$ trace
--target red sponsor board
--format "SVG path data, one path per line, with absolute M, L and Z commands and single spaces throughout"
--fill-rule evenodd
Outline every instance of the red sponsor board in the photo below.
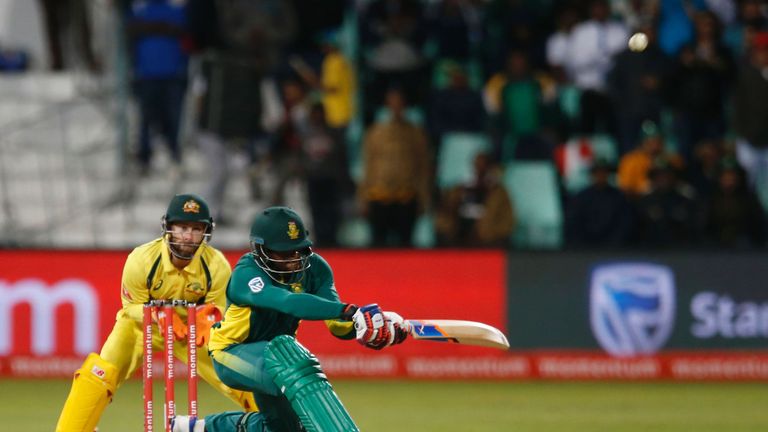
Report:
M 768 380 L 768 353 L 743 351 L 663 352 L 653 356 L 621 358 L 593 351 L 504 351 L 448 343 L 409 340 L 404 344 L 381 351 L 371 351 L 352 341 L 341 341 L 330 336 L 322 323 L 305 321 L 300 328 L 299 339 L 319 357 L 327 373 L 334 377 L 442 379 L 462 379 L 643 380 Z M 68 377 L 81 363 L 87 353 L 98 350 L 111 329 L 120 304 L 119 287 L 126 251 L 0 251 L 0 376 L 31 377 Z M 360 304 L 378 302 L 386 310 L 393 310 L 410 319 L 458 319 L 480 321 L 505 330 L 507 298 L 504 255 L 500 252 L 482 251 L 320 251 L 333 267 L 337 289 L 344 301 Z M 233 263 L 239 258 L 240 252 L 228 252 L 227 257 Z
M 127 251 L 0 251 L 0 321 L 0 360 L 0 375 L 27 376 L 69 376 L 89 352 L 98 351 L 111 329 L 120 306 L 120 278 Z M 409 319 L 457 319 L 481 321 L 502 329 L 506 320 L 505 258 L 502 252 L 486 251 L 321 251 L 333 268 L 337 288 L 343 301 L 359 304 L 377 302 L 386 310 L 396 311 Z M 434 359 L 456 359 L 466 365 L 487 364 L 489 369 L 509 367 L 492 365 L 505 360 L 505 353 L 487 348 L 461 346 L 451 343 L 413 341 L 382 352 L 371 351 L 352 341 L 341 341 L 331 336 L 321 322 L 304 322 L 299 331 L 299 339 L 323 360 L 329 373 L 339 376 L 426 376 Z M 466 371 L 440 372 L 449 376 L 499 377 L 480 368 L 465 366 Z M 233 264 L 241 256 L 240 252 L 228 252 L 227 257 Z

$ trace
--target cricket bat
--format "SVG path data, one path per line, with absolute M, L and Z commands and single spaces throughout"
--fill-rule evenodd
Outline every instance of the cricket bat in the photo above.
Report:
M 411 337 L 418 340 L 426 340 L 447 342 L 496 348 L 505 350 L 509 348 L 509 344 L 505 335 L 498 329 L 489 325 L 479 322 L 459 320 L 427 319 L 421 320 L 406 320 L 410 328 L 409 332 Z

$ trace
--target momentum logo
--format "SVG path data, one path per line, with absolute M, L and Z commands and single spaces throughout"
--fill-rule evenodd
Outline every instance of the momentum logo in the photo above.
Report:
M 593 269 L 591 277 L 590 302 L 590 318 L 593 333 L 601 346 L 609 353 L 619 356 L 628 356 L 654 353 L 666 343 L 674 325 L 675 293 L 673 273 L 668 267 L 647 263 L 617 263 L 598 266 Z
M 55 347 L 54 338 L 56 333 L 54 323 L 56 309 L 60 304 L 69 303 L 74 307 L 74 349 L 77 354 L 85 355 L 97 349 L 97 333 L 99 329 L 98 316 L 98 304 L 94 290 L 87 282 L 79 279 L 64 279 L 50 286 L 42 280 L 32 278 L 10 283 L 0 278 L 0 356 L 12 354 L 13 325 L 18 323 L 11 321 L 13 307 L 19 304 L 29 304 L 31 311 L 31 345 L 32 355 L 48 355 L 53 353 Z

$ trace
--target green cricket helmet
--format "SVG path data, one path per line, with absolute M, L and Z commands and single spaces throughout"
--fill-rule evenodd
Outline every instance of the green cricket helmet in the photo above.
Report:
M 210 241 L 215 225 L 208 206 L 204 199 L 198 195 L 194 194 L 177 194 L 171 200 L 165 213 L 162 218 L 162 225 L 163 235 L 169 246 L 170 252 L 179 259 L 190 260 L 202 242 L 206 242 Z M 194 249 L 191 253 L 182 251 L 184 244 L 174 241 L 171 232 L 171 226 L 175 223 L 180 223 L 182 222 L 193 222 L 202 223 L 206 225 L 202 241 Z
M 313 253 L 311 249 L 312 243 L 308 236 L 308 232 L 301 217 L 291 208 L 279 206 L 266 208 L 256 216 L 250 230 L 250 245 L 251 253 L 257 265 L 267 272 L 270 277 L 277 282 L 285 284 L 297 283 L 302 280 L 305 272 L 310 266 L 309 259 Z

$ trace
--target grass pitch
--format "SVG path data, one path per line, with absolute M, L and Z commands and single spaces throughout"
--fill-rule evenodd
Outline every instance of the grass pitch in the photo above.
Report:
M 652 431 L 741 432 L 763 430 L 768 424 L 768 393 L 764 383 L 625 383 L 559 382 L 427 382 L 334 380 L 334 387 L 362 431 L 445 432 L 461 431 L 570 432 L 641 432 Z M 70 385 L 68 380 L 1 380 L 0 385 L 0 429 L 9 431 L 48 432 L 53 430 Z M 103 416 L 100 426 L 100 432 L 136 432 L 143 429 L 141 381 L 131 380 L 121 388 Z M 233 409 L 233 404 L 202 382 L 199 386 L 201 411 L 204 414 Z M 180 382 L 176 390 L 180 413 L 186 413 L 186 387 Z M 162 416 L 162 385 L 158 382 L 155 388 L 156 412 Z

